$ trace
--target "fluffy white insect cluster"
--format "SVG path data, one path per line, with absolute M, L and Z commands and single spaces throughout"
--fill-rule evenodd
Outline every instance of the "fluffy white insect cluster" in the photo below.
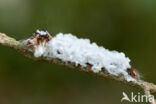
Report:
M 41 56 L 51 58 L 56 58 L 60 59 L 65 62 L 70 61 L 70 62 L 74 62 L 77 66 L 79 63 L 82 67 L 86 67 L 88 63 L 92 65 L 91 70 L 94 72 L 98 72 L 102 70 L 102 68 L 105 68 L 108 72 L 109 73 L 113 75 L 118 76 L 121 74 L 124 76 L 127 81 L 135 81 L 135 79 L 128 74 L 126 70 L 131 67 L 130 64 L 130 59 L 126 57 L 124 53 L 120 53 L 116 51 L 110 51 L 101 46 L 99 46 L 95 43 L 91 43 L 89 39 L 80 39 L 75 36 L 74 36 L 71 34 L 65 34 L 59 33 L 54 37 L 45 45 L 42 44 L 36 47 L 35 52 L 35 57 L 39 57 Z

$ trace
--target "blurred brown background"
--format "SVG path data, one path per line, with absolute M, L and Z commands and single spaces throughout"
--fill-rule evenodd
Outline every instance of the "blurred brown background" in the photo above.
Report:
M 76 36 L 91 39 L 91 41 L 103 46 L 108 49 L 122 51 L 131 59 L 131 64 L 139 70 L 143 78 L 144 79 L 150 82 L 156 83 L 155 71 L 156 65 L 156 46 L 155 48 L 156 40 L 156 0 L 82 0 L 0 0 L 0 32 L 3 32 L 19 40 L 29 37 L 34 30 L 45 28 L 53 35 L 59 32 L 76 34 Z M 0 46 L 0 104 L 121 104 L 120 99 L 121 101 L 123 91 L 127 93 L 133 92 L 137 94 L 141 90 L 107 79 L 99 78 L 89 74 L 72 70 L 56 65 L 43 62 L 38 62 L 28 59 L 11 49 Z M 124 102 L 124 104 L 130 104 L 132 103 Z

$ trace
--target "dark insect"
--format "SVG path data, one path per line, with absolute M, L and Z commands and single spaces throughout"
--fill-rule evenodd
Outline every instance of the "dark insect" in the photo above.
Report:
M 134 78 L 137 78 L 138 80 L 139 76 L 139 75 L 138 71 L 134 68 L 131 68 L 127 69 L 128 74 Z
M 47 42 L 52 39 L 52 36 L 45 30 L 40 30 L 42 31 L 38 30 L 37 31 L 33 33 L 33 35 L 29 38 L 27 43 L 28 47 L 33 48 L 34 45 L 38 45 L 43 42 Z

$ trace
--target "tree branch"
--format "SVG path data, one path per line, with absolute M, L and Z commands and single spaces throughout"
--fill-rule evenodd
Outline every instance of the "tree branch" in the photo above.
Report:
M 77 69 L 77 70 L 90 73 L 95 74 L 98 76 L 104 77 L 107 78 L 121 82 L 132 86 L 138 87 L 144 90 L 145 94 L 148 96 L 152 94 L 155 94 L 156 92 L 156 85 L 152 83 L 147 82 L 142 80 L 138 80 L 135 82 L 128 82 L 123 78 L 111 75 L 108 72 L 104 71 L 100 71 L 99 73 L 95 73 L 91 71 L 91 67 L 89 66 L 85 67 L 87 68 L 83 68 L 80 66 L 76 66 L 75 63 L 68 62 L 64 62 L 58 59 L 54 59 L 43 57 L 38 58 L 34 57 L 33 53 L 34 52 L 30 51 L 29 47 L 26 46 L 22 41 L 18 41 L 13 38 L 12 38 L 8 36 L 3 33 L 0 33 L 0 45 L 12 48 L 21 53 L 25 56 L 35 60 L 41 60 L 56 64 L 61 65 L 63 65 L 71 69 Z M 156 104 L 156 100 L 155 102 L 150 103 L 152 104 Z

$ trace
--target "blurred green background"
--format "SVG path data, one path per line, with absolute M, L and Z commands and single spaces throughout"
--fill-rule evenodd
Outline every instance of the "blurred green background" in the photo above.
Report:
M 139 70 L 143 79 L 156 84 L 156 79 L 155 75 L 156 71 L 156 46 L 155 48 L 156 40 L 156 0 L 0 0 L 0 32 L 3 32 L 19 40 L 29 37 L 34 30 L 45 28 L 53 35 L 60 32 L 74 34 L 79 37 L 88 38 L 93 42 L 95 42 L 99 45 L 103 46 L 108 49 L 122 51 L 131 59 L 131 64 Z M 12 49 L 0 46 L 0 104 L 121 104 L 122 93 L 123 91 L 127 93 L 133 92 L 137 94 L 140 90 L 118 82 L 103 78 L 99 78 L 93 75 L 73 70 L 69 70 L 65 67 L 47 63 L 45 62 L 37 62 L 27 58 Z M 130 104 L 132 103 L 124 102 L 124 104 Z

